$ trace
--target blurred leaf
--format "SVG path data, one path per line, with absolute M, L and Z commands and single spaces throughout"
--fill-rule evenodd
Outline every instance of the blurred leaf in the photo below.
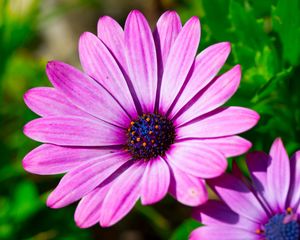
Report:
M 149 222 L 157 233 L 164 239 L 170 234 L 170 227 L 168 221 L 157 211 L 151 206 L 142 206 L 140 202 L 136 205 L 135 209 L 140 213 L 150 220 Z
M 285 79 L 289 76 L 292 71 L 292 67 L 288 68 L 290 69 L 286 69 L 278 73 L 267 82 L 266 84 L 262 85 L 256 94 L 251 101 L 255 103 L 256 103 L 266 97 L 269 97 L 271 93 L 275 92 L 277 85 L 280 81 Z
M 283 59 L 294 65 L 299 63 L 300 53 L 300 7 L 299 0 L 279 0 L 277 6 L 273 10 L 272 17 L 274 28 L 278 33 L 283 46 Z
M 231 26 L 229 20 L 228 21 L 229 9 L 229 0 L 202 0 L 205 11 L 206 22 L 210 29 L 213 37 L 218 39 L 218 41 L 227 41 L 231 39 L 229 32 L 228 32 Z
M 230 18 L 232 22 L 232 31 L 237 35 L 237 39 L 245 45 L 251 48 L 255 49 L 262 50 L 263 48 L 269 40 L 264 31 L 263 26 L 263 22 L 256 19 L 252 8 L 248 3 L 243 5 L 239 2 L 235 0 L 231 0 L 229 7 Z
M 255 0 L 251 1 L 252 6 L 256 16 L 259 17 L 269 16 L 271 12 L 271 6 L 276 4 L 277 0 L 266 0 L 260 1 Z
M 13 203 L 12 201 L 11 215 L 16 222 L 20 222 L 26 220 L 36 212 L 37 212 L 42 205 L 41 201 L 39 200 L 39 196 L 37 190 L 35 186 L 32 182 L 26 181 L 27 182 L 22 182 L 18 185 L 17 185 L 15 191 L 14 189 Z
M 193 219 L 189 219 L 189 220 L 184 221 L 174 232 L 171 238 L 169 239 L 174 240 L 181 240 L 188 239 L 188 237 L 192 231 L 199 227 L 200 227 L 201 224 L 197 221 Z
M 2 1 L 0 11 L 1 11 L 0 18 L 0 78 L 2 72 L 1 67 L 3 69 L 5 65 L 7 60 L 13 52 L 21 46 L 27 41 L 34 36 L 34 30 L 36 26 L 38 9 L 40 2 L 37 0 L 15 0 L 11 1 Z

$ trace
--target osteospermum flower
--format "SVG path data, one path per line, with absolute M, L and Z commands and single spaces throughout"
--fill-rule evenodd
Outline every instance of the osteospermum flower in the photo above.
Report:
M 249 129 L 255 125 L 259 118 L 256 112 L 240 107 L 219 107 L 231 97 L 238 88 L 241 75 L 240 67 L 236 66 L 221 76 L 216 76 L 230 53 L 230 44 L 225 42 L 208 47 L 195 58 L 200 38 L 200 24 L 197 17 L 193 17 L 182 27 L 179 17 L 175 12 L 167 12 L 161 16 L 153 34 L 143 15 L 137 11 L 132 11 L 127 18 L 124 30 L 110 17 L 101 17 L 98 24 L 98 37 L 89 32 L 82 35 L 79 42 L 79 53 L 84 72 L 62 62 L 54 61 L 48 63 L 46 72 L 54 88 L 43 87 L 29 90 L 25 95 L 25 102 L 32 110 L 42 117 L 27 124 L 24 129 L 25 134 L 35 140 L 45 143 L 28 154 L 23 161 L 24 168 L 30 172 L 38 174 L 53 174 L 66 173 L 54 191 L 48 196 L 47 205 L 53 208 L 61 208 L 80 199 L 75 215 L 75 220 L 79 227 L 88 227 L 98 222 L 103 226 L 109 226 L 117 222 L 131 210 L 139 198 L 144 205 L 154 203 L 162 199 L 168 192 L 180 202 L 194 207 L 208 200 L 203 179 L 215 177 L 224 172 L 227 166 L 226 157 L 238 155 L 248 150 L 251 145 L 248 141 L 235 135 Z
M 223 201 L 210 200 L 206 203 L 195 210 L 194 217 L 206 225 L 193 231 L 190 237 L 191 240 L 267 240 L 300 240 L 300 190 L 299 186 L 300 182 L 300 151 L 297 151 L 290 160 L 281 140 L 278 137 L 274 142 L 271 148 L 269 155 L 262 152 L 256 152 L 252 153 L 247 156 L 247 163 L 251 176 L 252 184 L 246 178 L 236 177 L 241 174 L 235 169 L 235 176 L 227 174 L 212 180 L 210 180 L 210 184 Z

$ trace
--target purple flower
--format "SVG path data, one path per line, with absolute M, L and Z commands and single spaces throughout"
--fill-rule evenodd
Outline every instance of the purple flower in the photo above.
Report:
M 290 160 L 280 138 L 273 142 L 269 155 L 262 152 L 256 152 L 252 153 L 247 156 L 247 164 L 251 176 L 252 184 L 245 177 L 241 177 L 241 173 L 236 167 L 234 170 L 234 175 L 225 174 L 215 179 L 209 180 L 209 183 L 223 201 L 210 200 L 203 205 L 197 208 L 194 212 L 194 217 L 206 225 L 195 230 L 191 234 L 190 239 L 193 240 L 277 240 L 299 240 L 300 238 L 300 176 L 300 151 L 297 151 Z
M 40 174 L 53 174 L 66 173 L 55 190 L 48 196 L 47 205 L 53 208 L 61 208 L 80 199 L 75 215 L 75 220 L 79 227 L 89 227 L 98 222 L 103 226 L 113 225 L 127 214 L 133 207 L 139 198 L 144 205 L 159 202 L 168 192 L 180 202 L 190 206 L 197 206 L 207 200 L 207 192 L 205 188 L 204 179 L 216 177 L 223 173 L 227 166 L 226 157 L 235 156 L 246 152 L 251 144 L 246 140 L 234 135 L 252 128 L 260 118 L 256 112 L 240 107 L 221 107 L 234 93 L 238 88 L 241 75 L 240 66 L 236 66 L 222 75 L 216 76 L 230 53 L 230 44 L 226 42 L 213 45 L 204 50 L 195 58 L 200 38 L 200 24 L 197 17 L 192 17 L 183 27 L 176 12 L 168 11 L 161 16 L 153 34 L 143 14 L 135 10 L 130 13 L 126 21 L 124 31 L 116 21 L 109 17 L 101 17 L 98 24 L 98 37 L 90 33 L 84 33 L 79 40 L 79 54 L 84 73 L 65 63 L 54 61 L 47 64 L 47 74 L 54 88 L 43 87 L 29 90 L 25 95 L 25 101 L 29 108 L 42 117 L 28 123 L 24 129 L 25 134 L 34 140 L 45 143 L 28 154 L 23 161 L 24 168 L 31 173 Z

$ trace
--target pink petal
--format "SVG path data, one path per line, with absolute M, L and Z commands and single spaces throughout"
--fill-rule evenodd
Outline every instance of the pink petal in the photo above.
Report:
M 292 207 L 298 206 L 300 202 L 300 189 L 298 183 L 300 183 L 300 151 L 298 151 L 292 156 L 291 160 L 290 165 L 291 163 L 291 183 L 289 197 L 290 200 L 289 205 Z
M 141 191 L 141 183 L 143 175 L 145 170 L 146 164 L 142 161 L 138 161 L 130 167 L 122 174 L 116 179 L 109 191 L 103 203 L 102 208 L 103 210 L 100 217 L 100 225 L 103 227 L 108 227 L 114 224 L 123 218 L 134 206 L 140 195 Z
M 261 227 L 256 223 L 242 216 L 241 216 L 234 212 L 226 205 L 223 202 L 214 200 L 208 200 L 207 202 L 200 206 L 195 209 L 194 208 L 193 217 L 200 222 L 205 225 L 214 226 L 226 226 L 231 227 L 238 228 L 254 232 Z
M 158 84 L 156 96 L 156 103 L 157 104 L 160 97 L 160 91 L 161 83 L 165 65 L 171 49 L 182 27 L 180 18 L 175 11 L 167 11 L 163 14 L 162 14 L 157 23 L 156 28 L 153 34 L 156 47 L 158 66 Z M 156 110 L 158 106 L 156 105 Z
M 23 162 L 23 166 L 26 171 L 36 174 L 47 175 L 64 173 L 76 167 L 84 162 L 91 160 L 93 158 L 112 153 L 119 150 L 114 149 L 104 148 L 92 148 L 70 147 L 63 147 L 55 145 L 47 144 L 43 144 L 30 152 L 24 157 Z
M 192 232 L 189 238 L 189 240 L 260 240 L 261 236 L 257 234 L 256 233 L 241 229 L 230 226 L 206 226 L 198 228 Z
M 157 23 L 156 28 L 154 32 L 154 39 L 156 44 L 156 48 L 158 57 L 159 75 L 161 79 L 163 72 L 163 71 L 168 57 L 171 49 L 182 27 L 181 24 L 180 18 L 176 12 L 174 11 L 166 11 L 166 12 L 162 14 Z
M 81 110 L 67 100 L 65 96 L 57 90 L 53 88 L 47 87 L 36 87 L 38 88 L 33 88 L 26 92 L 24 96 L 24 100 L 27 106 L 34 112 L 39 115 L 44 117 L 51 116 L 68 115 L 79 116 L 92 117 L 92 116 Z
M 99 19 L 97 28 L 98 32 L 98 36 L 110 51 L 115 58 L 115 59 L 123 70 L 127 73 L 127 67 L 125 51 L 125 41 L 124 32 L 121 26 L 112 18 L 108 16 L 104 16 Z
M 198 17 L 192 17 L 184 26 L 178 35 L 169 53 L 169 55 L 165 65 L 165 68 L 162 80 L 160 98 L 159 105 L 159 109 L 162 114 L 165 114 L 168 110 L 182 87 L 190 69 L 194 61 L 195 56 L 197 51 L 200 39 L 200 23 Z
M 184 106 L 202 89 L 213 79 L 220 70 L 224 64 L 231 50 L 230 43 L 226 42 L 223 42 L 210 46 L 201 52 L 197 57 L 195 61 L 195 65 L 193 69 L 190 77 L 187 84 L 184 89 L 182 93 L 170 115 L 172 117 L 176 115 L 180 109 Z
M 111 175 L 102 182 L 99 186 L 82 198 L 77 207 L 74 218 L 77 225 L 82 228 L 87 228 L 99 222 L 102 213 L 106 211 L 103 207 L 103 202 L 111 187 L 115 182 L 118 177 L 126 171 L 127 171 L 129 167 L 136 163 L 133 161 L 128 161 L 119 168 Z
M 251 148 L 252 144 L 247 140 L 238 136 L 229 136 L 227 137 L 214 138 L 202 139 L 198 139 L 198 141 L 200 141 L 204 144 L 208 145 L 211 149 L 212 148 L 219 150 L 222 154 L 223 153 L 225 157 L 231 157 L 238 156 L 246 152 Z
M 86 118 L 76 117 L 68 117 L 54 117 L 42 118 L 36 119 L 28 123 L 24 127 L 24 134 L 29 137 L 37 141 L 42 142 L 56 144 L 66 146 L 104 146 L 124 144 L 126 141 L 126 135 L 125 130 L 106 123 L 100 120 L 94 120 Z
M 268 192 L 273 191 L 268 189 L 267 178 L 267 170 L 270 159 L 270 156 L 266 154 L 263 152 L 254 152 L 248 154 L 246 159 L 249 170 L 253 184 L 257 192 L 262 196 L 263 200 L 266 204 L 268 204 L 273 201 L 271 197 Z
M 49 78 L 53 85 L 62 92 L 64 93 L 67 98 L 70 102 L 86 112 L 94 116 L 103 120 L 114 124 L 118 126 L 127 128 L 130 121 L 130 119 L 126 113 L 121 107 L 105 89 L 92 79 L 78 70 L 71 66 L 61 62 L 54 61 L 48 63 L 46 71 Z
M 206 202 L 208 198 L 208 194 L 205 185 L 204 181 L 201 179 L 188 174 L 182 171 L 178 168 L 175 166 L 169 161 L 169 165 L 171 169 L 171 180 L 169 189 L 169 193 L 179 202 L 188 206 L 197 206 Z
M 155 46 L 154 41 L 151 30 L 144 16 L 138 10 L 133 10 L 128 16 L 125 25 L 125 42 L 129 76 L 133 84 L 138 98 L 141 104 L 144 113 L 153 112 L 155 103 L 157 84 L 157 60 Z
M 181 109 L 181 113 L 182 113 L 179 117 L 175 117 L 177 124 L 181 125 L 215 109 L 220 106 L 224 104 L 227 100 L 231 98 L 236 91 L 239 85 L 241 77 L 241 70 L 239 64 L 220 76 L 213 81 L 198 94 L 198 96 Z
M 245 184 L 235 177 L 225 173 L 220 177 L 213 179 L 209 180 L 209 184 L 220 197 L 232 210 L 238 214 L 243 216 L 255 222 L 260 223 L 265 221 L 268 217 L 266 213 L 260 203 L 254 195 L 245 185 Z
M 93 190 L 107 178 L 117 170 L 120 166 L 128 161 L 130 157 L 125 151 L 120 151 L 115 153 L 105 155 L 101 157 L 95 158 L 91 160 L 80 165 L 66 174 L 55 189 L 49 196 L 47 200 L 47 205 L 52 208 L 60 208 L 65 206 L 78 200 Z
M 177 135 L 177 139 L 190 138 L 211 138 L 232 135 L 244 132 L 255 126 L 259 119 L 259 115 L 254 111 L 246 108 L 238 107 L 229 107 L 225 108 L 219 108 L 213 111 L 190 123 L 178 128 L 176 133 Z M 178 126 L 177 120 L 173 125 Z
M 100 221 L 101 210 L 105 211 L 105 209 L 102 209 L 103 202 L 110 188 L 113 183 L 113 181 L 101 187 L 98 187 L 92 191 L 81 199 L 76 209 L 74 217 L 76 224 L 81 228 L 88 228 L 94 225 Z
M 163 158 L 159 157 L 158 158 L 151 160 L 147 161 L 147 166 L 142 180 L 141 193 L 141 201 L 143 205 L 147 205 L 155 203 L 159 201 L 164 198 L 168 191 L 169 186 L 170 182 L 170 171 L 169 167 Z
M 128 87 L 125 79 L 119 67 L 114 58 L 104 44 L 96 36 L 91 33 L 85 32 L 81 37 L 79 43 L 79 51 L 81 63 L 85 72 L 90 76 L 97 81 L 114 96 L 120 105 L 128 112 L 132 119 L 134 119 L 137 117 L 137 113 L 134 102 Z
M 174 143 L 171 147 L 166 153 L 168 161 L 173 163 L 176 166 L 183 171 L 194 176 L 204 178 L 212 178 L 221 175 L 226 170 L 227 166 L 227 161 L 224 155 L 215 149 L 211 148 L 204 144 L 200 141 L 196 140 L 185 140 L 185 141 Z
M 273 201 L 269 203 L 274 210 L 278 209 L 285 211 L 287 197 L 289 189 L 290 181 L 290 167 L 289 158 L 281 139 L 277 138 L 272 145 L 270 152 L 270 158 L 269 165 L 267 171 L 267 179 L 268 183 L 269 195 Z

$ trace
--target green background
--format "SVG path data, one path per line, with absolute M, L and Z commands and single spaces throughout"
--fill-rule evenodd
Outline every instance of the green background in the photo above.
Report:
M 162 12 L 168 9 L 175 9 L 180 15 L 183 22 L 193 15 L 199 16 L 202 24 L 202 37 L 199 51 L 211 44 L 222 41 L 230 41 L 232 45 L 232 52 L 222 72 L 238 63 L 242 65 L 243 75 L 239 90 L 227 105 L 247 106 L 259 112 L 262 118 L 255 128 L 243 135 L 254 143 L 252 149 L 268 151 L 273 139 L 281 136 L 290 154 L 300 147 L 300 0 L 178 0 L 159 1 L 149 0 L 145 1 L 95 0 L 90 1 L 78 0 L 50 0 L 46 1 L 30 0 L 0 0 L 0 166 L 0 239 L 32 239 L 36 240 L 59 239 L 74 240 L 91 239 L 126 240 L 163 239 L 180 240 L 187 239 L 189 232 L 200 224 L 189 218 L 192 209 L 181 205 L 168 197 L 156 205 L 145 207 L 138 205 L 126 218 L 111 228 L 103 229 L 98 226 L 88 229 L 80 229 L 76 227 L 73 218 L 75 204 L 62 209 L 53 210 L 46 207 L 45 200 L 50 191 L 55 187 L 61 176 L 39 176 L 26 173 L 22 168 L 22 157 L 39 144 L 23 136 L 22 129 L 24 124 L 37 116 L 27 109 L 23 101 L 23 94 L 32 87 L 49 85 L 45 73 L 45 65 L 48 60 L 57 59 L 78 66 L 77 43 L 80 34 L 85 31 L 96 32 L 97 18 L 103 15 L 110 15 L 123 24 L 130 9 L 138 9 L 144 12 L 152 27 Z M 235 159 L 247 174 L 244 164 L 244 156 Z

